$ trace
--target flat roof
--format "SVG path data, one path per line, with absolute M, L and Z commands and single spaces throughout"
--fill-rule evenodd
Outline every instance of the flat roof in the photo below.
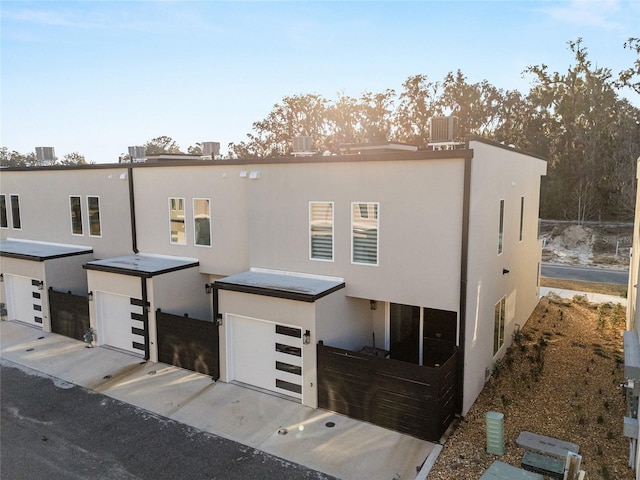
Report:
M 149 278 L 154 276 L 184 269 L 199 266 L 199 260 L 192 258 L 161 256 L 146 254 L 135 254 L 125 256 L 115 257 L 99 260 L 89 262 L 84 265 L 85 269 Z
M 281 298 L 309 302 L 313 302 L 340 289 L 345 287 L 344 281 L 335 279 L 312 277 L 291 274 L 254 271 L 246 271 L 241 273 L 220 279 L 215 281 L 215 285 L 220 289 Z
M 0 256 L 5 257 L 22 259 L 34 261 L 42 261 L 78 255 L 91 254 L 94 248 L 86 246 L 65 245 L 52 243 L 8 239 L 6 240 L 0 240 Z

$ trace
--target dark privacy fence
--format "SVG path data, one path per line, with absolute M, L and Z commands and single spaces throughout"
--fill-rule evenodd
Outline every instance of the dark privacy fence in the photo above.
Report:
M 429 441 L 438 441 L 447 429 L 454 417 L 457 350 L 453 350 L 449 357 L 438 367 L 419 366 L 408 362 L 382 358 L 327 346 L 318 342 L 318 406 L 322 408 Z
M 51 319 L 51 327 L 53 332 L 80 340 L 84 340 L 84 335 L 90 329 L 89 310 L 89 303 L 86 295 L 76 295 L 69 292 L 62 292 L 56 291 L 51 288 L 48 290 Z
M 217 323 L 165 313 L 158 309 L 156 313 L 158 348 L 158 361 L 177 366 L 197 372 L 212 376 L 216 381 L 219 377 L 219 339 Z

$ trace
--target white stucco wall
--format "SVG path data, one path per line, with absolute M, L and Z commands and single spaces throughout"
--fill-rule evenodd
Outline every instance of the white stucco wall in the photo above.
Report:
M 371 346 L 374 326 L 374 312 L 370 308 L 369 300 L 344 296 L 344 288 L 316 301 L 316 330 L 317 336 L 316 341 L 323 340 L 325 345 L 350 350 L 358 351 L 364 346 Z M 384 337 L 379 337 L 380 341 L 384 342 Z
M 205 292 L 205 285 L 208 279 L 206 275 L 199 273 L 199 266 L 190 268 L 174 271 L 152 277 L 151 282 L 152 287 L 149 291 L 150 300 L 154 311 L 159 308 L 164 312 L 181 316 L 187 313 L 190 317 L 207 321 L 212 321 L 212 295 Z
M 45 269 L 47 289 L 52 288 L 55 290 L 64 292 L 69 291 L 74 294 L 79 295 L 86 295 L 88 291 L 87 273 L 83 268 L 84 264 L 94 259 L 93 253 L 85 255 L 77 255 L 54 259 L 45 260 L 46 265 Z
M 19 195 L 20 212 L 22 228 L 19 230 L 11 228 L 0 230 L 1 237 L 88 246 L 93 246 L 95 258 L 103 258 L 131 253 L 132 244 L 128 186 L 125 168 L 108 168 L 54 169 L 29 169 L 21 171 L 3 171 L 0 193 L 7 195 L 7 206 L 11 194 Z M 100 207 L 101 237 L 89 235 L 87 196 L 98 196 Z M 70 195 L 80 196 L 83 222 L 83 235 L 73 235 L 71 227 Z
M 495 361 L 502 356 L 510 343 L 517 323 L 522 328 L 539 301 L 536 285 L 541 254 L 541 244 L 537 237 L 539 209 L 540 179 L 546 172 L 546 162 L 508 149 L 473 141 L 469 145 L 474 151 L 471 169 L 471 199 L 469 228 L 468 279 L 466 305 L 464 401 L 462 414 L 466 414 L 485 384 L 487 370 L 491 370 Z M 504 343 L 495 358 L 493 354 L 494 332 L 494 307 L 503 296 L 507 296 L 507 315 L 505 320 Z M 499 203 L 501 199 L 505 199 L 503 253 L 498 255 Z M 519 241 L 520 205 L 522 195 L 525 199 L 523 234 L 523 240 Z M 503 269 L 509 270 L 508 274 L 503 274 Z

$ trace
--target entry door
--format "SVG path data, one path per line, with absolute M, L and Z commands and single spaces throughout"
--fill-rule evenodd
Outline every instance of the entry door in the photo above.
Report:
M 421 318 L 420 307 L 391 303 L 389 321 L 390 331 L 389 354 L 390 358 L 421 365 L 420 358 Z
M 41 292 L 38 287 L 39 281 L 26 277 L 8 274 L 4 274 L 7 297 L 7 311 L 9 320 L 16 320 L 36 326 L 42 327 L 42 311 Z
M 302 399 L 302 330 L 298 327 L 291 326 L 255 319 L 233 315 L 229 315 L 227 323 L 229 372 L 229 379 L 252 385 L 299 399 Z
M 144 336 L 133 332 L 141 332 L 141 322 L 137 320 L 132 320 L 132 309 L 136 309 L 140 310 L 141 308 L 131 304 L 131 297 L 104 292 L 95 292 L 97 313 L 98 335 L 98 341 L 103 344 L 118 348 L 139 355 L 145 352 L 135 345 L 144 345 Z

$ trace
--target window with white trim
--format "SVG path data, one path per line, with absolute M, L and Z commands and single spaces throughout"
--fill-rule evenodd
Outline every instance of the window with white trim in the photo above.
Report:
M 352 263 L 357 264 L 378 265 L 379 229 L 379 203 L 373 202 L 352 202 L 352 209 L 351 223 L 352 229 Z
M 20 214 L 19 195 L 10 195 L 11 208 L 12 226 L 13 229 L 21 229 L 21 218 Z
M 494 314 L 494 345 L 493 352 L 494 356 L 497 353 L 504 343 L 505 316 L 506 306 L 506 295 L 495 305 Z
M 524 217 L 525 198 L 526 197 L 522 196 L 521 195 L 520 210 L 520 214 L 519 235 L 519 241 L 523 240 Z
M 89 224 L 89 235 L 96 237 L 101 237 L 101 225 L 100 206 L 99 197 L 95 196 L 88 196 L 87 201 Z
M 172 197 L 169 201 L 170 229 L 170 244 L 186 245 L 185 218 L 185 202 L 184 198 Z
M 197 246 L 211 246 L 211 226 L 210 203 L 210 198 L 193 198 L 193 210 L 194 216 L 193 220 L 194 224 L 194 244 Z
M 70 196 L 70 209 L 71 229 L 73 235 L 83 235 L 83 228 L 81 202 L 81 196 Z
M 503 252 L 504 227 L 504 207 L 505 203 L 504 199 L 500 200 L 499 218 L 499 222 L 498 243 L 498 254 L 504 253 Z
M 309 251 L 310 259 L 326 261 L 333 261 L 334 257 L 334 202 L 309 202 Z
M 0 228 L 8 228 L 8 219 L 7 212 L 6 195 L 1 193 L 0 198 Z

